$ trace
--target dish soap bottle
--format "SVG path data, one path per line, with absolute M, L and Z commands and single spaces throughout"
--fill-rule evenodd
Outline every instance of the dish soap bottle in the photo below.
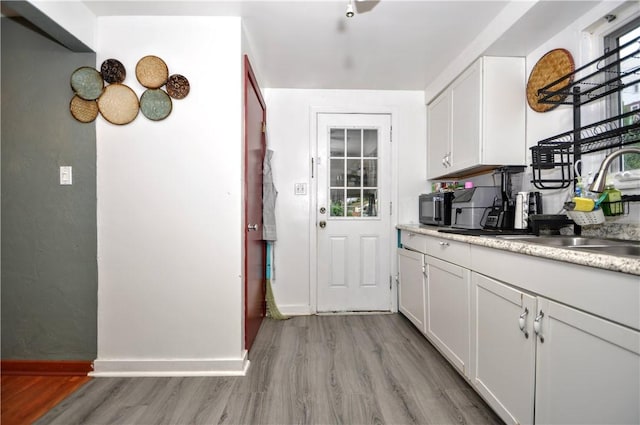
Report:
M 602 204 L 602 209 L 605 216 L 612 216 L 619 215 L 623 214 L 623 205 L 621 201 L 621 193 L 619 190 L 615 189 L 613 185 L 607 185 L 604 192 L 606 196 Z

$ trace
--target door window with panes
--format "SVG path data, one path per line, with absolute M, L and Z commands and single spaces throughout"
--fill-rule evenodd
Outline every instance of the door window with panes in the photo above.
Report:
M 330 219 L 343 218 L 373 218 L 378 217 L 378 130 L 363 128 L 330 128 L 330 181 L 329 185 L 330 199 Z

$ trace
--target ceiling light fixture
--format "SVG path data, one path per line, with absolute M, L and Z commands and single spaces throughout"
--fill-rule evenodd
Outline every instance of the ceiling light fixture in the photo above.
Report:
M 352 1 L 350 0 L 347 6 L 346 13 L 346 17 L 349 18 L 353 17 L 354 15 L 354 10 Z

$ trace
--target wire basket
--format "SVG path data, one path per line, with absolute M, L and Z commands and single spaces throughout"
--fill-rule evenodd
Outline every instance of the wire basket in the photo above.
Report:
M 605 221 L 605 217 L 602 209 L 598 209 L 589 212 L 577 211 L 567 211 L 567 215 L 578 225 L 582 226 L 589 225 L 601 224 Z

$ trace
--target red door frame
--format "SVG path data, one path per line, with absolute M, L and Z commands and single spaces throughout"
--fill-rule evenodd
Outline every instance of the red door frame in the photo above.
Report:
M 262 236 L 262 162 L 266 147 L 265 135 L 262 130 L 266 121 L 266 105 L 247 55 L 244 55 L 244 62 L 244 182 L 244 257 L 244 290 L 245 348 L 249 351 L 266 313 L 265 290 L 265 280 L 266 246 L 263 240 L 259 260 L 251 257 L 250 252 L 255 244 L 257 233 Z M 251 149 L 249 138 L 256 129 L 256 123 L 251 120 L 255 117 L 250 116 L 249 103 L 249 96 L 251 91 L 255 94 L 262 109 L 260 136 L 260 171 L 252 176 L 249 171 Z M 248 228 L 252 215 L 250 200 L 256 201 L 250 198 L 251 177 L 260 179 L 260 198 L 258 204 L 253 204 L 254 209 L 259 207 L 260 211 L 258 231 L 249 233 Z M 256 267 L 256 260 L 261 265 L 260 278 L 256 280 L 252 278 L 258 271 L 251 269 Z M 258 288 L 250 285 L 260 285 Z

